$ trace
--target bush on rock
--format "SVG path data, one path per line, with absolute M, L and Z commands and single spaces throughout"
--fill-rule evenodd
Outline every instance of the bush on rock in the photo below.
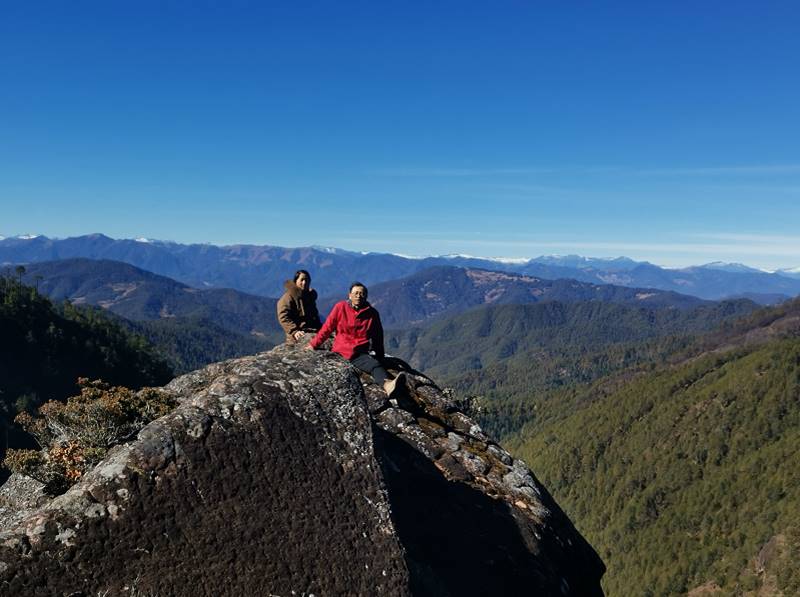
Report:
M 66 402 L 50 401 L 42 405 L 35 417 L 23 412 L 14 420 L 35 438 L 42 450 L 8 450 L 4 464 L 14 472 L 31 477 L 45 484 L 49 492 L 56 493 L 65 491 L 101 460 L 111 447 L 129 440 L 149 422 L 169 412 L 176 404 L 175 398 L 163 390 L 155 388 L 146 388 L 136 391 L 120 386 L 113 387 L 99 380 L 92 381 L 82 378 L 77 381 L 81 391 L 79 395 L 68 398 Z

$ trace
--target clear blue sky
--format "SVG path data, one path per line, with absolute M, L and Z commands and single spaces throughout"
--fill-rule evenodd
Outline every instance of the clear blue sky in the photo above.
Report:
M 318 245 L 409 254 L 462 253 L 484 256 L 532 257 L 544 253 L 627 256 L 670 266 L 730 260 L 767 268 L 800 266 L 800 3 L 794 1 L 612 2 L 145 2 L 7 2 L 0 7 L 0 235 L 40 233 L 61 238 L 98 231 L 119 238 L 147 237 L 188 242 Z

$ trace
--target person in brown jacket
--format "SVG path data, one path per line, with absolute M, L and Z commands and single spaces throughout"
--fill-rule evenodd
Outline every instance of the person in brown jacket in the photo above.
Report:
M 309 272 L 305 270 L 298 270 L 295 274 L 293 280 L 287 280 L 284 285 L 286 290 L 277 303 L 277 311 L 278 319 L 286 334 L 286 343 L 294 344 L 304 336 L 306 332 L 315 332 L 320 329 L 321 323 L 316 305 L 317 294 L 316 290 L 311 289 L 311 278 Z

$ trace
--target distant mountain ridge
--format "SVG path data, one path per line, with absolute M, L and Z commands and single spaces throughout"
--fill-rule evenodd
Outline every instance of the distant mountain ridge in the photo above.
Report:
M 730 263 L 717 261 L 694 267 L 737 273 L 766 273 L 761 270 L 744 265 L 740 263 Z
M 189 318 L 206 320 L 234 333 L 268 340 L 272 344 L 282 341 L 282 332 L 275 318 L 275 299 L 256 296 L 230 289 L 198 289 L 119 261 L 77 258 L 30 264 L 23 279 L 38 285 L 41 292 L 55 300 L 69 299 L 72 303 L 98 306 L 132 321 L 160 321 Z M 370 301 L 381 313 L 384 326 L 388 328 L 424 324 L 435 318 L 457 314 L 482 305 L 501 304 L 526 304 L 557 301 L 565 302 L 598 301 L 648 307 L 694 308 L 704 303 L 702 299 L 667 291 L 592 284 L 573 280 L 549 280 L 518 274 L 450 266 L 434 266 L 401 279 L 377 284 L 370 288 Z M 343 295 L 320 298 L 319 305 L 323 317 Z
M 29 239 L 10 238 L 0 241 L 0 263 L 30 263 L 75 258 L 104 259 L 124 262 L 197 288 L 232 288 L 248 293 L 276 298 L 282 294 L 284 280 L 289 279 L 298 268 L 309 269 L 312 273 L 314 286 L 321 295 L 346 293 L 347 283 L 356 278 L 368 283 L 402 277 L 420 268 L 418 261 L 388 255 L 363 255 L 356 253 L 307 248 L 287 248 L 268 246 L 237 245 L 222 247 L 211 245 L 185 245 L 161 241 L 114 240 L 100 233 L 86 236 L 60 240 L 52 240 L 41 236 Z
M 546 256 L 540 256 L 529 260 L 529 263 L 537 263 L 549 266 L 566 267 L 578 269 L 611 269 L 623 271 L 632 269 L 644 262 L 638 262 L 626 257 L 620 257 L 612 259 L 607 259 L 587 257 L 576 255 L 548 255 Z
M 558 301 L 567 303 L 583 301 L 598 301 L 640 306 L 649 308 L 664 307 L 687 309 L 702 305 L 704 301 L 695 297 L 668 291 L 631 288 L 612 285 L 600 285 L 568 279 L 548 280 L 528 275 L 452 266 L 435 266 L 401 279 L 377 284 L 370 289 L 370 302 L 380 311 L 385 327 L 396 327 L 421 324 L 435 318 L 460 313 L 482 305 L 523 304 Z
M 314 247 L 292 248 L 246 245 L 219 246 L 202 244 L 187 245 L 171 242 L 142 239 L 113 239 L 101 233 L 60 240 L 31 235 L 0 240 L 0 264 L 30 263 L 78 257 L 122 261 L 198 288 L 225 287 L 263 296 L 278 297 L 282 291 L 282 283 L 300 267 L 311 271 L 314 285 L 322 295 L 343 295 L 349 281 L 357 279 L 369 285 L 400 278 L 435 265 L 450 265 L 517 273 L 551 280 L 565 278 L 596 284 L 607 284 L 675 291 L 711 300 L 744 295 L 760 297 L 763 302 L 774 301 L 776 296 L 789 298 L 800 294 L 800 281 L 790 269 L 775 273 L 755 271 L 728 271 L 724 268 L 702 266 L 673 270 L 624 258 L 609 260 L 572 256 L 545 256 L 525 261 L 454 256 L 415 258 L 379 253 L 360 253 L 338 249 Z

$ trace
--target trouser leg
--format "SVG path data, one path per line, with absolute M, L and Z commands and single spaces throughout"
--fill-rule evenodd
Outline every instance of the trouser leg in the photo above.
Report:
M 380 362 L 375 358 L 368 354 L 359 354 L 350 361 L 354 366 L 360 370 L 370 374 L 373 378 L 376 384 L 382 386 L 388 375 L 386 370 Z

